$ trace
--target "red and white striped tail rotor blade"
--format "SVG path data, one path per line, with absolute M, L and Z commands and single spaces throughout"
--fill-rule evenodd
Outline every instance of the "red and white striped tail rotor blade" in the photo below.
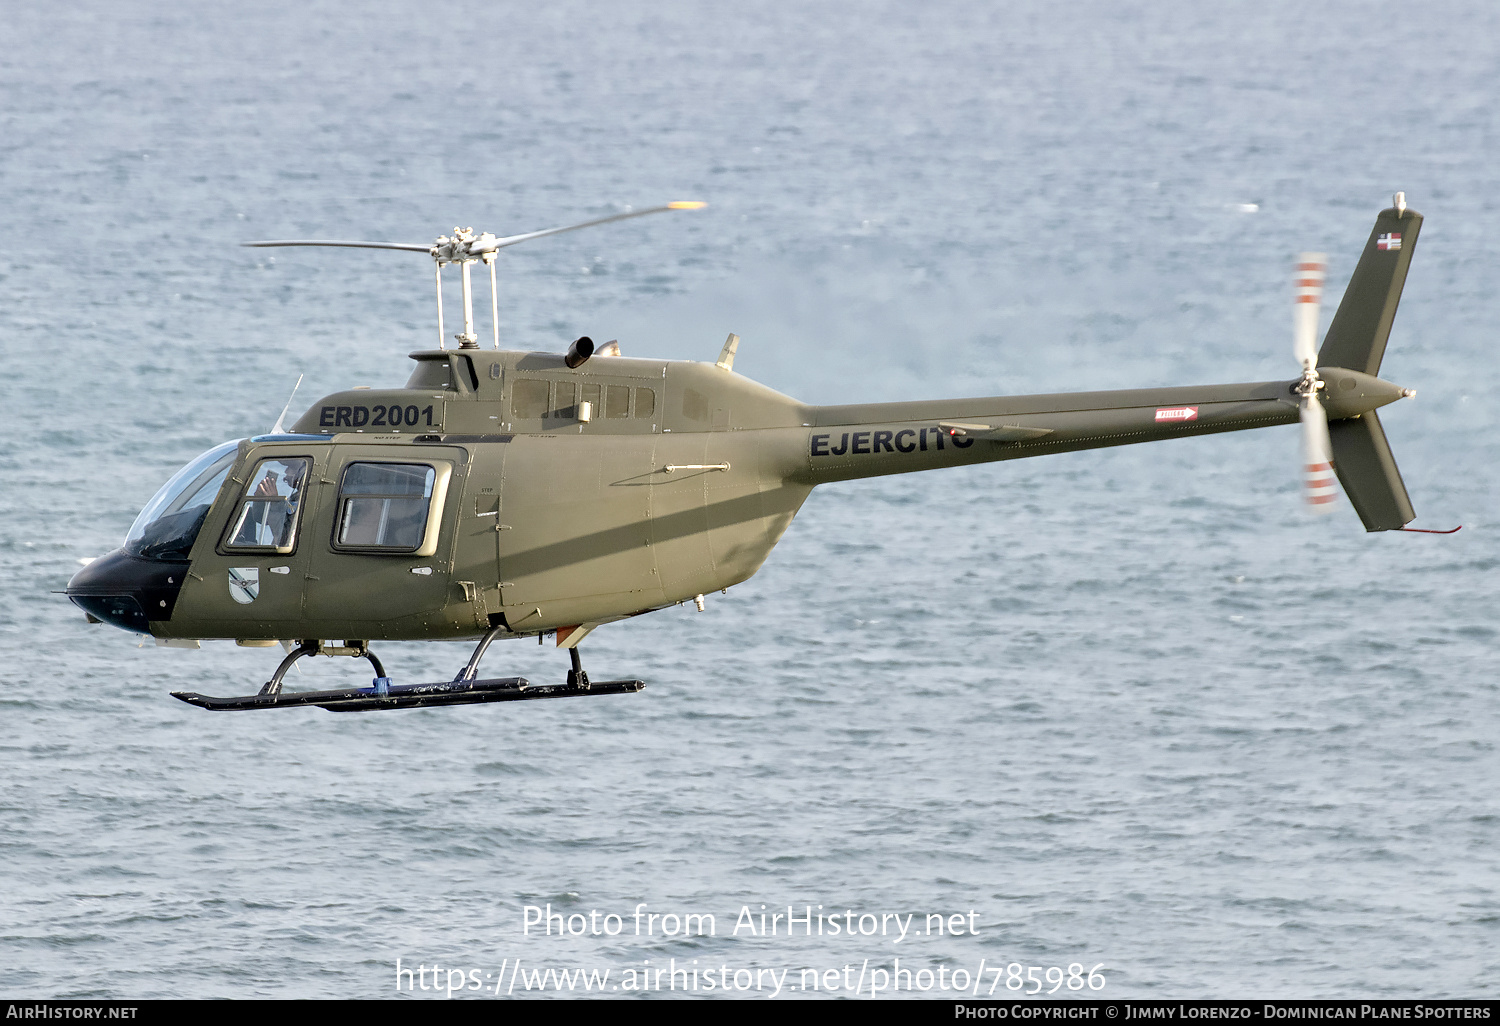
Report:
M 1326 413 L 1316 393 L 1305 398 L 1300 411 L 1304 481 L 1306 499 L 1312 511 L 1319 514 L 1332 512 L 1338 491 L 1337 479 L 1331 464 L 1331 447 Z
M 1304 371 L 1315 368 L 1317 359 L 1316 338 L 1326 270 L 1326 253 L 1303 253 L 1298 256 L 1294 286 L 1294 352 Z

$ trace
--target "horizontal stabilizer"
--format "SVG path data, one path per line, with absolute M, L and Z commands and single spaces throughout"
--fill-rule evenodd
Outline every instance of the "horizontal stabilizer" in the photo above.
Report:
M 1373 376 L 1378 374 L 1423 218 L 1415 210 L 1392 207 L 1380 213 L 1318 355 L 1318 366 L 1340 367 L 1364 372 Z
M 1376 413 L 1371 410 L 1357 418 L 1334 421 L 1328 425 L 1334 466 L 1337 476 L 1368 532 L 1398 530 L 1415 518 L 1414 510 Z

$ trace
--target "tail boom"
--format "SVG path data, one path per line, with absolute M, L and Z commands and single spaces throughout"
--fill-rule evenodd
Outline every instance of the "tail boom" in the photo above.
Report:
M 806 435 L 805 470 L 798 477 L 809 484 L 839 481 L 1294 423 L 1300 418 L 1292 381 L 1273 382 L 814 408 Z M 1362 374 L 1342 372 L 1349 385 L 1336 391 L 1327 402 L 1329 418 L 1354 417 L 1401 397 L 1400 388 Z

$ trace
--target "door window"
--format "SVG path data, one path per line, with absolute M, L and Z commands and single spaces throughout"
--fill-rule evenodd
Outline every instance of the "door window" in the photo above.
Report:
M 339 513 L 335 539 L 337 547 L 407 553 L 414 553 L 425 546 L 437 473 L 433 466 L 419 464 L 358 462 L 348 465 L 342 477 L 339 493 Z
M 297 525 L 310 460 L 306 458 L 279 457 L 260 460 L 250 478 L 240 505 L 240 511 L 233 523 L 225 545 L 234 549 L 256 549 L 286 553 L 294 551 Z

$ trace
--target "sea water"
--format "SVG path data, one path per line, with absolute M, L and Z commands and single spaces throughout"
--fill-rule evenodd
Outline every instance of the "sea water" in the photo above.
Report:
M 1029 967 L 1062 997 L 1493 996 L 1500 960 L 1496 676 L 1496 8 L 1482 3 L 962 3 L 175 4 L 83 1 L 18 7 L 0 25 L 0 583 L 0 867 L 0 991 L 32 997 L 379 997 L 559 993 L 537 970 L 589 970 L 606 994 L 799 996 L 892 996 L 1013 995 Z M 834 403 L 1292 378 L 1291 261 L 1304 248 L 1330 253 L 1328 320 L 1376 215 L 1398 188 L 1427 217 L 1382 374 L 1420 394 L 1381 413 L 1423 527 L 1464 527 L 1457 535 L 1365 534 L 1349 505 L 1318 521 L 1302 509 L 1293 427 L 819 487 L 758 575 L 724 595 L 597 630 L 583 648 L 591 674 L 649 681 L 638 696 L 339 716 L 311 710 L 221 716 L 182 705 L 167 692 L 250 693 L 281 654 L 212 642 L 199 651 L 166 650 L 85 618 L 58 593 L 83 560 L 117 547 L 136 512 L 175 469 L 215 443 L 268 430 L 302 374 L 292 414 L 337 388 L 404 382 L 407 352 L 435 343 L 430 269 L 420 254 L 238 248 L 243 240 L 312 237 L 424 242 L 460 224 L 507 235 L 684 198 L 710 207 L 536 242 L 502 255 L 499 308 L 507 347 L 559 351 L 576 335 L 619 339 L 626 354 L 712 361 L 729 331 L 743 337 L 735 370 L 802 400 Z M 398 681 L 445 680 L 468 657 L 466 645 L 389 643 L 377 649 Z M 485 672 L 559 681 L 567 664 L 557 649 L 514 642 L 492 648 Z M 291 687 L 362 684 L 364 664 L 316 659 Z

